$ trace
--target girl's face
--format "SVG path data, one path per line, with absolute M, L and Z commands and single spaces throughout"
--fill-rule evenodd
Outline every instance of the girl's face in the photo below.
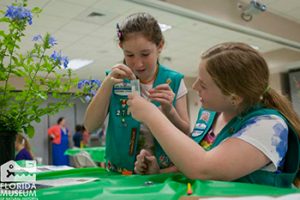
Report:
M 234 108 L 232 104 L 232 98 L 231 96 L 227 96 L 222 93 L 220 89 L 213 80 L 209 74 L 206 69 L 206 63 L 204 59 L 200 64 L 199 69 L 199 74 L 197 79 L 194 83 L 193 85 L 193 89 L 197 91 L 200 98 L 200 102 L 202 103 L 202 107 L 206 109 L 218 112 L 229 112 L 233 110 Z
M 162 44 L 158 46 L 154 43 L 150 41 L 141 34 L 132 34 L 128 36 L 127 36 L 126 40 L 121 44 L 120 45 L 123 50 L 126 64 L 142 82 L 146 82 L 152 79 L 155 75 L 157 68 L 157 61 L 161 50 L 163 46 L 163 42 Z

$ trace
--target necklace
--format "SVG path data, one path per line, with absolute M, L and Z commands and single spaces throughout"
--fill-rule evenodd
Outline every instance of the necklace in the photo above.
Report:
M 158 66 L 157 66 L 154 76 L 149 80 L 148 81 L 144 81 L 140 80 L 141 83 L 144 84 L 148 84 L 152 82 L 154 81 L 152 80 L 155 80 L 157 76 L 158 72 Z

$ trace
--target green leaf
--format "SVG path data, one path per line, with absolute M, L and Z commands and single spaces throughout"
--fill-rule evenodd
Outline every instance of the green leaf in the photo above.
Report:
M 26 127 L 24 127 L 24 131 L 31 139 L 34 135 L 35 131 L 33 126 L 29 125 Z

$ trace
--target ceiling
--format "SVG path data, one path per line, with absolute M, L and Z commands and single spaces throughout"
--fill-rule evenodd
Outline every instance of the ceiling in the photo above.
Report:
M 300 67 L 300 0 L 261 0 L 260 2 L 267 5 L 267 11 L 253 16 L 252 21 L 248 22 L 241 19 L 240 15 L 243 9 L 247 8 L 250 0 L 167 0 L 163 1 L 153 0 L 84 0 L 29 0 L 28 4 L 30 8 L 37 6 L 44 10 L 39 17 L 34 17 L 32 25 L 27 28 L 25 37 L 22 41 L 21 48 L 23 52 L 33 47 L 32 36 L 48 32 L 55 37 L 58 42 L 54 49 L 59 50 L 70 59 L 83 59 L 94 60 L 91 64 L 75 71 L 80 78 L 104 79 L 104 71 L 123 59 L 123 54 L 116 41 L 116 24 L 132 13 L 142 11 L 148 12 L 156 18 L 161 23 L 171 25 L 172 29 L 164 32 L 166 43 L 160 59 L 161 63 L 165 64 L 189 77 L 196 77 L 200 54 L 208 48 L 217 43 L 228 41 L 236 41 L 245 42 L 251 45 L 257 46 L 266 58 L 273 73 L 286 71 L 291 68 Z M 11 4 L 12 0 L 0 0 L 1 10 Z M 91 12 L 102 13 L 102 17 L 88 17 Z

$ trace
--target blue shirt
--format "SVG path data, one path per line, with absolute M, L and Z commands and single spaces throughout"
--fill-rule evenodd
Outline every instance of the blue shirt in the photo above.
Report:
M 16 156 L 15 160 L 17 161 L 20 160 L 33 160 L 33 159 L 31 155 L 27 150 L 26 148 L 22 148 L 24 149 L 20 150 Z

